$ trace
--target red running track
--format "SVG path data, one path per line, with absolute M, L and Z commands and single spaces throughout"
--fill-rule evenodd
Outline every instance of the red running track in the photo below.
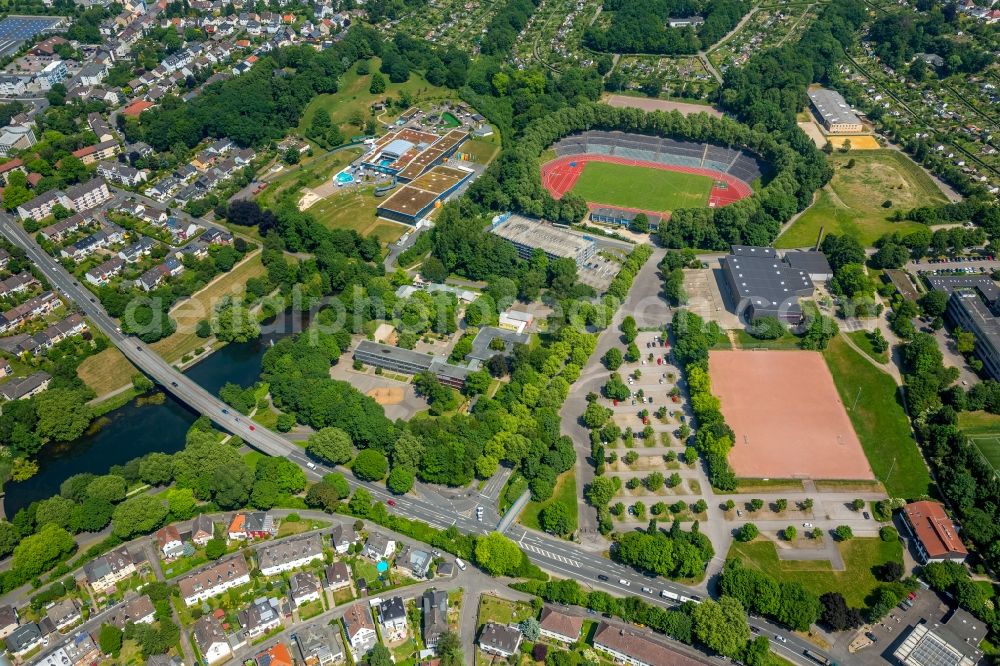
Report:
M 583 170 L 587 162 L 602 162 L 708 176 L 713 179 L 714 183 L 709 195 L 708 206 L 713 208 L 722 207 L 750 196 L 753 192 L 749 185 L 733 176 L 713 169 L 668 165 L 660 163 L 596 154 L 581 154 L 560 157 L 541 165 L 541 182 L 554 198 L 558 199 L 572 189 Z M 601 206 L 601 202 L 588 202 L 592 208 Z M 638 211 L 634 209 L 603 204 L 608 207 Z M 661 213 L 666 211 L 642 211 Z

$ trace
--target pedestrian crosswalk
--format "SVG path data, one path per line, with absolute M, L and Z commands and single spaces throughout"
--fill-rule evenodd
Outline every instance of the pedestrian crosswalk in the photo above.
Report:
M 579 568 L 581 564 L 579 561 L 566 557 L 527 543 L 522 543 L 521 547 L 528 551 L 533 552 L 546 558 L 555 560 L 571 566 Z

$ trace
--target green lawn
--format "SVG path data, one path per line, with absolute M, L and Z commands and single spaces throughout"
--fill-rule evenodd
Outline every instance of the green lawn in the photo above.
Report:
M 575 476 L 575 470 L 571 469 L 559 477 L 552 497 L 544 502 L 530 502 L 526 505 L 519 518 L 520 522 L 527 527 L 539 530 L 542 529 L 539 523 L 539 515 L 542 510 L 551 504 L 560 503 L 564 505 L 571 518 L 571 533 L 576 531 L 577 523 L 577 486 Z
M 775 242 L 778 248 L 804 247 L 814 245 L 821 226 L 827 233 L 854 235 L 864 246 L 870 246 L 883 234 L 896 231 L 904 233 L 921 228 L 920 224 L 912 222 L 891 222 L 888 218 L 896 210 L 907 210 L 920 206 L 946 203 L 947 199 L 926 173 L 908 157 L 895 150 L 876 150 L 831 154 L 830 161 L 836 171 L 828 187 L 820 191 L 816 202 Z M 890 208 L 883 207 L 883 202 L 892 201 Z M 850 168 L 846 166 L 852 159 L 855 165 Z
M 713 183 L 712 179 L 706 176 L 649 168 L 601 162 L 587 162 L 571 192 L 590 202 L 664 212 L 689 207 L 705 206 Z
M 889 362 L 889 351 L 876 352 L 873 347 L 867 331 L 860 330 L 845 333 L 851 340 L 870 357 L 878 362 L 884 364 Z
M 534 617 L 534 611 L 530 603 L 518 601 L 512 601 L 487 594 L 483 594 L 480 599 L 478 611 L 477 627 L 490 621 L 504 625 L 515 624 L 529 617 Z
M 800 583 L 807 589 L 817 595 L 832 591 L 840 591 L 852 607 L 865 607 L 865 599 L 879 584 L 872 572 L 872 567 L 891 560 L 902 563 L 902 545 L 897 541 L 885 542 L 877 538 L 855 538 L 838 544 L 845 563 L 845 571 L 833 571 L 828 561 L 779 561 L 773 541 L 759 540 L 749 543 L 733 542 L 728 558 L 738 558 L 748 565 L 765 572 L 781 581 L 792 581 Z
M 352 229 L 364 236 L 375 235 L 383 243 L 396 242 L 407 230 L 407 226 L 376 218 L 376 209 L 380 201 L 373 195 L 374 187 L 340 194 L 335 194 L 319 201 L 308 208 L 306 212 L 314 216 L 317 221 L 331 229 Z
M 337 93 L 320 95 L 312 99 L 303 114 L 298 130 L 303 136 L 318 108 L 325 108 L 330 115 L 332 122 L 340 127 L 342 133 L 347 138 L 361 133 L 361 128 L 351 123 L 353 116 L 360 112 L 364 119 L 372 118 L 371 105 L 375 102 L 399 97 L 401 92 L 406 91 L 413 97 L 415 104 L 421 105 L 432 100 L 443 100 L 455 97 L 447 89 L 430 85 L 418 72 L 412 72 L 406 83 L 391 83 L 385 75 L 386 85 L 385 93 L 373 94 L 369 92 L 371 75 L 358 75 L 355 67 L 341 77 Z M 370 63 L 370 72 L 375 73 L 381 65 L 380 58 L 371 58 Z M 394 119 L 401 110 L 386 111 L 386 114 L 380 118 L 387 122 Z
M 892 497 L 913 498 L 929 494 L 931 479 L 912 435 L 907 416 L 897 398 L 897 387 L 891 377 L 877 369 L 851 348 L 839 337 L 835 337 L 823 353 L 841 399 L 844 404 L 870 464 L 875 474 Z
M 1000 471 L 1000 416 L 981 411 L 975 412 L 963 412 L 959 414 L 959 426 L 965 433 L 994 469 Z
M 324 153 L 312 158 L 305 157 L 300 164 L 292 166 L 283 165 L 273 179 L 267 179 L 270 184 L 256 197 L 259 204 L 265 207 L 273 206 L 278 197 L 286 191 L 299 190 L 303 187 L 315 187 L 328 180 L 334 174 L 349 164 L 363 153 L 364 149 L 360 147 L 342 149 L 332 153 Z

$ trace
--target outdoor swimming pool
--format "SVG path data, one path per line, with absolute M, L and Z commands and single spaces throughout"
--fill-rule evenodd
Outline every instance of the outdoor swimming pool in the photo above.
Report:
M 355 180 L 354 176 L 350 173 L 346 171 L 342 171 L 335 176 L 335 182 L 339 185 L 344 185 L 353 183 Z

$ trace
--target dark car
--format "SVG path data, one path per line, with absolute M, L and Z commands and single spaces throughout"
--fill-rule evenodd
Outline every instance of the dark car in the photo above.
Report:
M 604 581 L 608 581 L 609 579 L 608 575 L 600 574 L 598 576 L 598 580 Z

